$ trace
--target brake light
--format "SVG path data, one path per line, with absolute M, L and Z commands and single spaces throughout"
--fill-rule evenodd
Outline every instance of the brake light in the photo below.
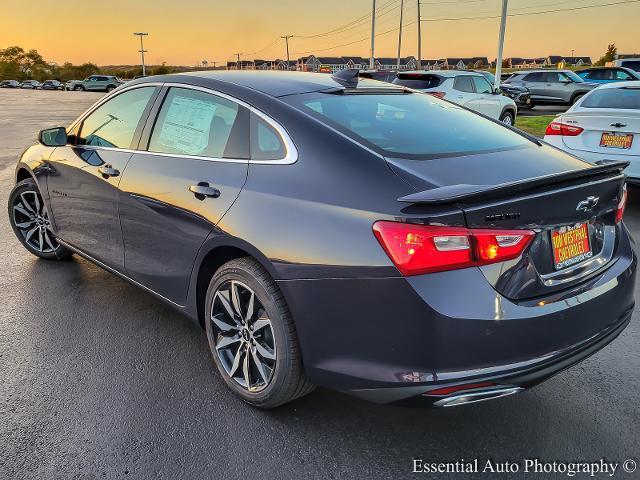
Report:
M 409 276 L 470 267 L 505 261 L 519 256 L 534 236 L 534 232 L 527 230 L 504 230 L 470 229 L 459 227 L 431 226 L 384 221 L 378 221 L 373 226 L 374 234 L 389 257 L 403 275 Z
M 618 223 L 621 222 L 623 217 L 627 201 L 627 190 L 626 183 L 623 187 L 622 194 L 619 202 L 617 207 L 615 220 L 617 224 Z
M 436 91 L 432 91 L 430 92 L 423 92 L 425 93 L 436 97 L 440 99 L 444 98 L 446 94 L 446 92 Z
M 431 390 L 423 394 L 425 396 L 442 396 L 449 395 L 458 391 L 480 389 L 496 385 L 492 382 L 483 382 L 479 383 L 465 384 L 453 386 L 438 388 L 440 389 Z
M 569 125 L 554 121 L 549 124 L 545 132 L 545 135 L 577 136 L 581 134 L 584 130 L 583 128 Z

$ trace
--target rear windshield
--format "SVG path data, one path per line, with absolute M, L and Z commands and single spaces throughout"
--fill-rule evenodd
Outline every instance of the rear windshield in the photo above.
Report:
M 625 109 L 640 110 L 640 88 L 617 88 L 613 89 L 597 89 L 587 96 L 582 102 L 581 107 L 588 108 L 619 109 Z
M 420 90 L 434 88 L 438 86 L 442 83 L 443 79 L 435 75 L 404 75 L 400 74 L 397 78 L 394 79 L 392 83 L 413 89 Z
M 344 94 L 311 93 L 287 98 L 290 103 L 341 131 L 361 143 L 387 156 L 415 159 L 425 159 L 511 149 L 533 145 L 527 138 L 503 126 L 453 104 L 438 99 L 432 96 L 418 93 L 392 94 Z

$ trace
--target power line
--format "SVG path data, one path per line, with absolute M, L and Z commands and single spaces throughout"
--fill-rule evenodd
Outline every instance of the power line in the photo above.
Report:
M 508 17 L 535 15 L 582 10 L 594 8 L 636 3 L 640 2 L 640 0 L 625 0 L 623 1 L 613 2 L 604 4 L 588 5 L 582 6 L 548 10 L 533 12 L 525 12 L 508 14 Z M 462 17 L 440 18 L 434 18 L 422 19 L 423 22 L 453 21 L 470 20 L 493 19 L 502 17 L 500 15 L 492 15 L 488 16 L 476 16 Z

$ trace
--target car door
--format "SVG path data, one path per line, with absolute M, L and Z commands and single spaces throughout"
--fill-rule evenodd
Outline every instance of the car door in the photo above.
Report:
M 150 289 L 175 303 L 181 304 L 185 301 L 190 277 L 197 253 L 204 241 L 234 202 L 247 178 L 249 158 L 249 109 L 226 96 L 201 89 L 171 86 L 158 110 L 157 120 L 148 122 L 143 135 L 143 142 L 148 138 L 146 151 L 135 152 L 121 181 L 120 219 L 125 248 L 125 268 L 130 277 Z
M 479 107 L 478 111 L 483 114 L 498 120 L 502 112 L 502 107 L 501 96 L 493 93 L 493 88 L 486 78 L 483 76 L 473 76 L 472 80 L 474 84 L 477 100 Z
M 556 102 L 570 102 L 575 86 L 575 82 L 562 72 L 546 72 L 545 74 L 546 85 L 546 89 L 549 100 Z
M 126 90 L 110 98 L 89 113 L 69 132 L 70 144 L 64 147 L 57 147 L 50 156 L 47 184 L 57 237 L 114 269 L 122 271 L 124 264 L 122 236 L 118 216 L 118 187 L 125 169 L 142 130 L 142 120 L 151 108 L 151 102 L 159 88 L 152 86 L 142 86 Z
M 525 87 L 529 89 L 532 100 L 544 100 L 548 99 L 548 94 L 546 89 L 545 74 L 544 72 L 533 72 L 526 75 L 523 80 Z
M 446 99 L 476 111 L 479 111 L 480 106 L 478 96 L 475 91 L 471 75 L 461 75 L 454 78 L 452 95 L 447 95 Z

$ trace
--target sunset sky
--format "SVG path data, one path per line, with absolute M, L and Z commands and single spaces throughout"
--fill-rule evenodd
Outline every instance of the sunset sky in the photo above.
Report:
M 371 12 L 371 0 L 105 0 L 82 0 L 74 4 L 49 0 L 0 0 L 0 48 L 17 44 L 26 49 L 36 49 L 48 60 L 60 63 L 135 64 L 139 62 L 138 39 L 131 34 L 135 31 L 146 31 L 145 46 L 149 63 L 192 65 L 203 60 L 220 63 L 231 60 L 233 52 L 243 52 L 243 58 L 285 58 L 284 41 L 277 37 L 286 34 L 295 35 L 290 41 L 291 59 L 310 53 L 327 56 L 348 55 L 369 56 L 370 17 L 362 18 Z M 607 44 L 615 42 L 620 53 L 640 52 L 640 2 L 540 15 L 528 14 L 532 12 L 613 3 L 617 0 L 509 0 L 510 13 L 519 14 L 508 19 L 504 56 L 526 56 L 569 55 L 589 55 L 596 59 L 605 51 Z M 495 59 L 499 18 L 423 22 L 423 58 L 438 58 L 446 56 L 485 56 Z M 422 15 L 424 19 L 491 16 L 500 14 L 501 0 L 422 0 Z M 416 0 L 405 0 L 405 30 L 402 55 L 416 55 Z M 380 10 L 376 32 L 383 33 L 398 27 L 400 0 L 377 0 Z M 394 31 L 377 37 L 376 56 L 396 56 L 398 33 Z M 313 38 L 300 37 L 322 34 L 346 25 L 346 29 Z M 339 48 L 330 47 L 352 43 Z

